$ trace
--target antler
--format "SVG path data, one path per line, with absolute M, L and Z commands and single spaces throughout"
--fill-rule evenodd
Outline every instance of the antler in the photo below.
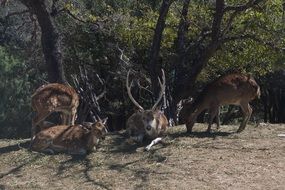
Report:
M 135 105 L 136 106 L 141 110 L 144 110 L 142 106 L 140 106 L 138 102 L 134 99 L 131 93 L 131 87 L 133 82 L 133 80 L 129 86 L 129 79 L 130 69 L 127 74 L 126 85 L 128 95 L 131 100 Z
M 158 98 L 154 105 L 153 104 L 152 110 L 155 110 L 162 98 L 165 92 L 165 88 L 166 84 L 165 79 L 165 74 L 163 69 L 161 70 L 162 72 L 162 83 L 159 77 L 158 78 L 159 84 L 161 88 L 161 90 Z

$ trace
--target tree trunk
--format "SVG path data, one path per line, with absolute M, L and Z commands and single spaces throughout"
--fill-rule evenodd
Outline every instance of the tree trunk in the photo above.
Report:
M 211 38 L 210 42 L 206 45 L 204 45 L 199 41 L 191 45 L 185 53 L 178 55 L 181 57 L 180 60 L 183 60 L 182 65 L 180 62 L 180 67 L 177 71 L 177 76 L 176 78 L 174 92 L 177 93 L 174 97 L 176 98 L 175 103 L 182 99 L 188 98 L 192 94 L 195 81 L 202 70 L 205 67 L 209 60 L 215 53 L 222 42 L 220 41 L 221 25 L 224 12 L 224 8 L 225 4 L 224 0 L 217 0 L 216 3 L 215 11 L 212 25 L 211 34 Z M 186 63 L 191 64 L 187 66 L 186 67 Z M 186 6 L 187 1 L 185 1 Z
M 151 77 L 152 89 L 153 92 L 155 97 L 157 97 L 159 92 L 158 84 L 158 80 L 157 79 L 159 71 L 162 68 L 158 64 L 159 53 L 161 45 L 162 35 L 163 31 L 165 27 L 165 23 L 167 14 L 169 10 L 169 8 L 172 2 L 172 0 L 163 0 L 160 10 L 159 15 L 159 17 L 157 21 L 154 35 L 152 45 L 150 50 L 149 67 L 149 72 Z
M 188 25 L 187 20 L 188 10 L 190 2 L 190 0 L 184 0 L 179 24 L 178 28 L 176 44 L 176 56 L 174 64 L 173 62 L 174 68 L 174 81 L 170 82 L 175 84 L 177 80 L 177 73 L 179 73 L 179 68 L 185 64 L 185 55 L 184 57 L 185 51 L 185 36 L 188 30 Z M 177 123 L 178 125 L 178 120 L 176 112 L 177 112 L 177 106 L 178 102 L 180 99 L 179 98 L 175 98 L 175 90 L 174 92 L 175 87 L 173 84 L 172 87 L 171 91 L 172 91 L 170 106 L 169 111 L 169 118 L 172 118 L 176 125 Z
M 24 5 L 28 7 L 31 13 L 36 15 L 39 24 L 41 29 L 41 40 L 43 52 L 46 64 L 49 82 L 51 82 L 66 83 L 62 62 L 62 55 L 61 51 L 59 34 L 56 27 L 54 22 L 53 19 L 48 11 L 47 7 L 45 3 L 45 0 L 21 0 L 21 1 Z

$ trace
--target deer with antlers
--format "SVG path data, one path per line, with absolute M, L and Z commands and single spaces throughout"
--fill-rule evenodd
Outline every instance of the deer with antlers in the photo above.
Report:
M 62 112 L 62 125 L 74 125 L 76 117 L 77 108 L 79 104 L 79 98 L 75 90 L 70 86 L 62 84 L 54 83 L 50 84 L 44 85 L 37 89 L 35 93 L 32 95 L 31 100 L 32 109 L 36 112 L 36 116 L 32 119 L 32 139 L 36 133 L 37 126 L 44 126 L 43 122 L 51 113 L 56 112 Z
M 186 122 L 187 132 L 192 132 L 192 129 L 198 115 L 203 111 L 207 109 L 209 110 L 209 114 L 208 127 L 207 132 L 211 132 L 211 125 L 215 117 L 218 129 L 220 124 L 219 119 L 219 107 L 223 105 L 236 105 L 241 107 L 244 116 L 241 124 L 237 132 L 240 132 L 244 130 L 249 119 L 252 113 L 252 109 L 249 102 L 256 98 L 260 96 L 260 88 L 254 79 L 254 78 L 248 75 L 244 75 L 239 73 L 231 73 L 233 74 L 228 74 L 221 77 L 216 80 L 208 85 L 206 87 L 195 101 L 191 101 L 183 105 L 183 107 L 180 113 L 180 120 Z
M 42 152 L 46 152 L 54 154 L 56 152 L 65 152 L 69 154 L 76 155 L 82 155 L 86 154 L 90 152 L 95 148 L 97 148 L 100 140 L 105 138 L 107 131 L 105 124 L 107 119 L 103 119 L 93 123 L 83 123 L 83 125 L 56 125 L 49 128 L 43 130 L 36 134 L 34 139 L 31 145 L 31 149 L 35 151 Z
M 127 92 L 130 99 L 139 110 L 130 116 L 127 121 L 126 128 L 127 132 L 131 138 L 136 141 L 141 143 L 145 136 L 153 141 L 144 149 L 148 151 L 152 146 L 156 144 L 162 140 L 162 136 L 168 128 L 168 121 L 166 117 L 162 111 L 158 109 L 158 105 L 162 98 L 165 92 L 165 75 L 162 69 L 162 81 L 158 78 L 161 89 L 159 96 L 152 108 L 153 109 L 146 110 L 136 101 L 132 95 L 131 90 L 132 85 L 133 81 L 129 85 L 129 77 L 130 71 L 128 72 L 126 82 Z

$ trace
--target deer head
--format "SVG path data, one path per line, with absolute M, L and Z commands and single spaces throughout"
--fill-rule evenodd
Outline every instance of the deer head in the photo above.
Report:
M 146 136 L 152 139 L 156 138 L 164 133 L 168 125 L 168 122 L 166 117 L 163 112 L 158 109 L 158 106 L 165 92 L 165 75 L 163 69 L 162 72 L 162 81 L 158 78 L 159 83 L 161 90 L 157 99 L 151 109 L 146 110 L 136 101 L 132 95 L 131 90 L 132 85 L 133 81 L 129 84 L 129 77 L 130 71 L 128 72 L 126 82 L 127 92 L 130 99 L 139 110 L 129 117 L 128 121 L 127 122 L 127 130 L 130 136 L 137 141 L 141 142 L 143 140 L 144 136 Z M 146 148 L 148 149 L 153 145 L 151 145 Z M 159 141 L 155 141 L 154 145 L 155 144 Z
M 84 123 L 84 125 L 85 125 L 89 128 L 90 132 L 87 143 L 87 150 L 90 151 L 95 147 L 96 148 L 98 147 L 99 143 L 100 140 L 104 140 L 106 135 L 108 131 L 107 130 L 106 124 L 107 122 L 107 118 L 106 118 L 102 120 L 100 118 L 97 122 L 91 123 Z

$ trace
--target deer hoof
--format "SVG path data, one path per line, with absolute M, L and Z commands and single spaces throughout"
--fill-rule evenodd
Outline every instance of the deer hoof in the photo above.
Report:
M 146 151 L 149 151 L 151 147 L 150 146 L 147 146 L 147 148 L 146 146 L 144 150 Z
M 192 130 L 188 129 L 187 128 L 187 133 L 190 134 L 192 133 Z
M 211 130 L 207 130 L 206 133 L 212 134 L 210 133 L 214 132 L 210 129 Z

